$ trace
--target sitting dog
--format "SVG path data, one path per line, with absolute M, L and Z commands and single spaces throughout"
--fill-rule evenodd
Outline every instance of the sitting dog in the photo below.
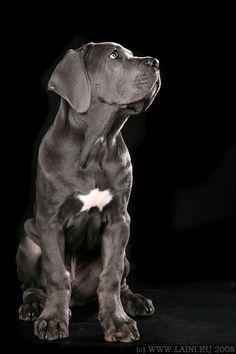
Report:
M 60 106 L 55 120 L 43 138 L 39 149 L 34 216 L 24 223 L 24 236 L 18 248 L 17 257 L 18 278 L 22 282 L 23 302 L 19 310 L 19 319 L 26 321 L 34 321 L 34 333 L 39 339 L 50 340 L 68 337 L 68 330 L 70 313 L 69 306 L 83 305 L 98 298 L 99 308 L 98 318 L 103 329 L 106 342 L 129 342 L 140 340 L 135 321 L 128 316 L 148 316 L 154 313 L 152 301 L 139 294 L 132 293 L 125 281 L 129 272 L 129 263 L 126 257 L 126 248 L 129 237 L 130 219 L 127 209 L 132 183 L 132 169 L 130 156 L 121 134 L 121 129 L 130 115 L 135 115 L 147 109 L 154 99 L 160 87 L 159 62 L 153 57 L 137 57 L 129 50 L 116 43 L 106 42 L 102 43 L 89 43 L 76 50 L 69 50 L 53 72 L 48 84 L 48 89 L 53 91 L 61 97 Z

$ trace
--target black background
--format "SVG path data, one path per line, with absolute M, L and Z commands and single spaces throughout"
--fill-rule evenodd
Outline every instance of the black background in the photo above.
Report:
M 236 147 L 235 114 L 232 109 L 235 65 L 233 57 L 233 29 L 230 9 L 195 7 L 160 8 L 157 3 L 155 9 L 143 4 L 139 5 L 140 15 L 127 14 L 126 8 L 113 3 L 114 9 L 106 8 L 107 14 L 102 16 L 95 10 L 83 10 L 63 5 L 59 14 L 44 7 L 21 8 L 21 12 L 14 8 L 15 18 L 9 15 L 6 35 L 7 49 L 4 55 L 11 69 L 1 68 L 7 76 L 7 116 L 8 129 L 2 132 L 2 140 L 6 139 L 2 153 L 6 159 L 7 183 L 3 187 L 11 203 L 7 211 L 9 219 L 6 232 L 12 253 L 7 256 L 12 273 L 8 278 L 11 287 L 15 292 L 19 285 L 16 280 L 15 255 L 19 230 L 24 219 L 30 212 L 30 199 L 34 193 L 35 157 L 43 126 L 49 117 L 55 116 L 57 98 L 46 91 L 46 84 L 53 67 L 68 48 L 75 48 L 87 42 L 110 41 L 117 42 L 141 55 L 150 55 L 159 59 L 162 81 L 161 90 L 153 104 L 143 116 L 131 117 L 124 129 L 125 140 L 130 150 L 134 168 L 134 185 L 129 207 L 132 220 L 130 257 L 133 265 L 141 269 L 141 277 L 151 284 L 162 282 L 212 278 L 232 279 L 235 275 L 234 254 L 236 195 Z

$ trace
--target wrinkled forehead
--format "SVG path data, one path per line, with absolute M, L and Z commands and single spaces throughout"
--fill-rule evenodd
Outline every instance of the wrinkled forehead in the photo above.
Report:
M 118 50 L 127 55 L 128 56 L 133 56 L 133 52 L 128 49 L 117 43 L 113 42 L 101 42 L 99 43 L 93 43 L 94 51 L 95 49 L 96 53 L 100 53 L 102 55 L 109 55 L 114 50 Z

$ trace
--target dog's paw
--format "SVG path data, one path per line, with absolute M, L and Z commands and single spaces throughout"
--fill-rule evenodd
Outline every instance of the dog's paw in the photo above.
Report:
M 61 339 L 67 338 L 69 334 L 68 325 L 68 321 L 63 319 L 55 318 L 46 319 L 46 318 L 40 316 L 35 322 L 34 325 L 34 333 L 39 339 L 44 340 L 48 340 L 48 341 L 52 340 Z
M 99 319 L 103 328 L 105 341 L 110 342 L 116 342 L 116 341 L 128 343 L 140 340 L 140 336 L 138 331 L 137 326 L 135 321 L 126 316 L 126 318 L 117 318 L 117 317 L 106 319 L 108 320 L 103 320 L 100 315 Z
M 39 316 L 43 309 L 43 305 L 40 303 L 32 302 L 34 303 L 30 303 L 22 304 L 19 309 L 18 314 L 19 319 L 23 321 L 35 321 Z
M 151 300 L 137 293 L 130 293 L 132 294 L 124 295 L 122 297 L 122 302 L 125 310 L 129 315 L 134 316 L 150 316 L 154 314 L 155 310 L 154 306 Z

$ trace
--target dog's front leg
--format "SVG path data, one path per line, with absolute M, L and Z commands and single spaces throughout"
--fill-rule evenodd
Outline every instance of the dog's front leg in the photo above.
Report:
M 64 243 L 65 245 L 64 235 L 58 223 L 52 221 L 40 227 L 38 227 L 40 238 L 42 253 L 42 262 L 41 269 L 42 281 L 45 287 L 47 297 L 45 306 L 39 318 L 35 321 L 34 328 L 34 332 L 40 339 L 53 340 L 59 338 L 64 338 L 68 337 L 69 313 L 69 305 L 71 292 L 70 289 L 70 278 L 69 274 L 66 270 L 64 260 Z
M 139 339 L 139 333 L 136 326 L 136 322 L 127 316 L 123 308 L 120 297 L 120 293 L 121 281 L 124 270 L 124 264 L 125 250 L 129 237 L 129 215 L 120 215 L 118 213 L 115 217 L 108 214 L 106 227 L 102 236 L 102 259 L 103 267 L 97 292 L 98 293 L 99 307 L 99 319 L 103 328 L 105 336 L 105 340 L 109 342 L 117 341 L 126 342 L 131 342 Z

